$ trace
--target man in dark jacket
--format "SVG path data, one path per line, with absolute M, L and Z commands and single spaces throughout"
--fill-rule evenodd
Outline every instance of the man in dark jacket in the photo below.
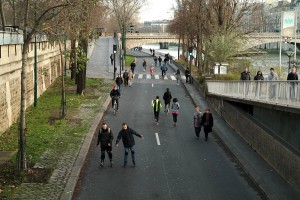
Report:
M 103 123 L 102 127 L 99 131 L 98 133 L 97 146 L 101 145 L 101 161 L 100 166 L 103 167 L 104 163 L 105 155 L 105 151 L 106 151 L 109 157 L 110 161 L 111 167 L 113 166 L 112 155 L 112 142 L 114 137 L 112 131 L 108 127 L 107 123 Z
M 110 97 L 112 98 L 112 108 L 114 105 L 114 101 L 116 101 L 117 105 L 117 109 L 118 111 L 119 104 L 118 100 L 120 96 L 120 93 L 118 89 L 117 91 L 117 86 L 115 85 L 114 84 L 113 88 L 110 93 Z
M 121 85 L 123 84 L 123 80 L 121 76 L 121 74 L 119 74 L 115 81 L 118 89 L 121 95 Z
M 168 112 L 169 107 L 170 109 L 170 103 L 172 98 L 171 91 L 170 93 L 169 88 L 167 88 L 167 89 L 163 96 L 164 101 L 165 105 L 165 112 Z M 168 105 L 168 109 L 167 107 Z
M 122 129 L 119 133 L 116 141 L 116 145 L 117 147 L 119 142 L 122 138 L 122 140 L 124 147 L 125 152 L 124 159 L 124 167 L 126 167 L 127 163 L 129 149 L 131 152 L 132 160 L 134 167 L 136 163 L 135 160 L 135 152 L 134 148 L 135 142 L 133 135 L 135 135 L 143 139 L 143 136 L 132 129 L 128 127 L 129 126 L 125 123 L 122 124 Z
M 136 65 L 134 60 L 130 65 L 132 73 L 134 74 L 134 72 Z
M 241 74 L 241 80 L 251 80 L 251 75 L 248 69 L 249 68 L 245 68 L 245 69 Z
M 188 67 L 187 67 L 185 71 L 186 81 L 186 83 L 189 83 L 190 81 L 190 73 L 191 73 Z
M 204 127 L 205 139 L 206 142 L 208 139 L 208 133 L 212 132 L 213 122 L 213 117 L 211 113 L 209 108 L 206 108 L 205 112 L 202 117 L 202 123 Z
M 296 72 L 296 68 L 294 66 L 293 68 L 292 66 L 291 71 L 288 75 L 287 78 L 288 82 L 289 80 L 291 81 L 290 86 L 290 99 L 294 100 L 295 98 L 296 100 L 296 90 L 295 88 L 297 84 L 298 83 L 294 81 L 298 81 L 298 76 Z

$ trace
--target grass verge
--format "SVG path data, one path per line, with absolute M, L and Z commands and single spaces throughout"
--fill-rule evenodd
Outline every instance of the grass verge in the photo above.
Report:
M 38 106 L 35 108 L 32 106 L 27 109 L 26 114 L 26 126 L 28 129 L 26 140 L 26 149 L 28 170 L 20 174 L 16 172 L 16 161 L 15 157 L 6 163 L 0 166 L 0 192 L 1 190 L 0 199 L 10 199 L 15 187 L 24 182 L 31 182 L 42 183 L 47 182 L 52 172 L 55 168 L 60 157 L 71 147 L 79 148 L 82 141 L 93 121 L 109 94 L 112 84 L 111 82 L 107 82 L 103 79 L 87 79 L 86 83 L 85 96 L 76 95 L 76 85 L 74 85 L 74 81 L 67 77 L 65 82 L 66 88 L 67 110 L 67 115 L 65 119 L 61 119 L 60 115 L 61 105 L 61 80 L 59 77 L 52 86 L 42 95 L 38 98 Z M 16 123 L 0 136 L 0 151 L 12 151 L 18 149 L 18 123 Z M 45 164 L 43 154 L 46 152 L 53 152 L 47 156 L 47 160 L 50 164 Z M 41 162 L 45 170 L 35 169 L 34 166 Z

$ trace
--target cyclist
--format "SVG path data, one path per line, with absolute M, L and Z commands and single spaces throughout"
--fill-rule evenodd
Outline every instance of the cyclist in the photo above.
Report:
M 166 91 L 163 96 L 164 101 L 165 105 L 165 112 L 168 113 L 170 107 L 170 103 L 172 98 L 171 91 L 170 93 L 169 88 L 167 88 Z
M 114 106 L 114 102 L 115 100 L 117 104 L 117 108 L 116 108 L 118 112 L 119 103 L 118 100 L 120 96 L 120 94 L 119 90 L 118 90 L 116 85 L 114 85 L 113 88 L 110 93 L 110 97 L 112 98 L 112 107 Z
M 161 69 L 162 73 L 162 74 L 163 79 L 166 74 L 166 72 L 168 69 L 165 63 L 164 65 L 162 65 L 160 69 Z

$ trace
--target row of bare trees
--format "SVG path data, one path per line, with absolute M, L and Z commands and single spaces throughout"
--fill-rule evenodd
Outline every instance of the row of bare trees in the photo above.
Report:
M 26 95 L 26 81 L 27 67 L 28 49 L 30 44 L 33 40 L 34 36 L 37 32 L 41 33 L 42 32 L 47 33 L 49 41 L 53 41 L 58 42 L 61 52 L 62 80 L 62 118 L 64 118 L 66 114 L 66 102 L 64 84 L 64 68 L 66 68 L 63 56 L 63 50 L 62 46 L 65 44 L 68 37 L 71 41 L 71 63 L 72 77 L 75 81 L 77 85 L 77 93 L 81 95 L 85 87 L 85 74 L 87 59 L 88 38 L 90 29 L 95 26 L 100 26 L 102 22 L 101 20 L 107 11 L 107 7 L 98 0 L 92 0 L 88 1 L 82 0 L 49 0 L 45 1 L 31 0 L 0 0 L 1 21 L 3 29 L 8 25 L 15 27 L 17 27 L 23 31 L 24 42 L 22 48 L 21 90 L 20 126 L 19 140 L 20 150 L 20 158 L 19 162 L 20 170 L 26 169 L 26 148 L 25 143 L 26 137 L 26 124 L 25 113 L 26 109 L 25 105 Z M 76 44 L 78 41 L 78 47 Z
M 171 32 L 177 34 L 179 37 L 179 42 L 183 49 L 183 52 L 187 52 L 190 47 L 196 50 L 195 64 L 198 68 L 198 74 L 205 74 L 209 72 L 210 68 L 210 62 L 226 62 L 230 56 L 235 55 L 244 41 L 243 33 L 241 27 L 247 19 L 245 19 L 249 14 L 254 13 L 256 8 L 258 7 L 254 1 L 246 0 L 243 1 L 237 0 L 177 0 L 177 8 L 174 15 L 174 19 L 169 28 Z
M 88 43 L 91 31 L 94 28 L 104 27 L 109 29 L 113 32 L 118 32 L 122 30 L 126 32 L 126 26 L 138 12 L 145 0 L 91 0 L 87 1 L 83 0 L 49 0 L 45 1 L 33 0 L 0 0 L 0 18 L 3 29 L 8 25 L 23 30 L 24 43 L 22 47 L 21 93 L 20 124 L 19 140 L 21 156 L 19 162 L 20 170 L 26 169 L 26 148 L 25 144 L 26 136 L 25 102 L 26 98 L 26 81 L 28 50 L 29 46 L 37 32 L 42 32 L 47 33 L 49 41 L 53 41 L 58 42 L 61 52 L 62 80 L 62 119 L 66 114 L 66 102 L 64 84 L 64 69 L 66 68 L 63 55 L 63 45 L 66 45 L 66 39 L 71 40 L 71 50 L 65 57 L 69 54 L 70 61 L 71 78 L 74 79 L 77 86 L 77 94 L 82 94 L 85 88 Z M 119 27 L 113 26 L 113 22 L 118 22 Z

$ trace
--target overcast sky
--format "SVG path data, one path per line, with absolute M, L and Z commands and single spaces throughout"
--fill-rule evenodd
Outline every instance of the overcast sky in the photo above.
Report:
M 147 21 L 158 20 L 171 19 L 172 17 L 173 10 L 171 9 L 176 5 L 176 1 L 174 0 L 146 0 L 149 2 L 141 9 L 140 14 L 140 21 L 142 22 Z

